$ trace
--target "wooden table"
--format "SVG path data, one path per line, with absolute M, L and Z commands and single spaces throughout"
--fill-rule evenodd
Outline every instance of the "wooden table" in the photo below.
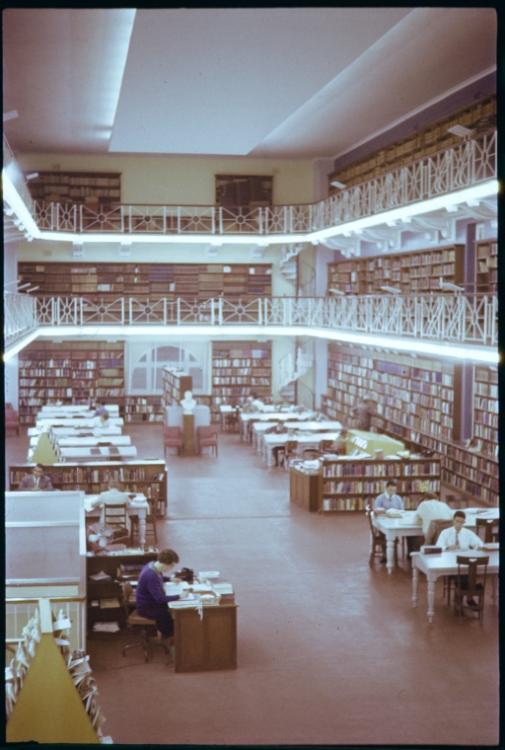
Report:
M 98 426 L 86 428 L 73 427 L 54 427 L 50 428 L 50 433 L 56 437 L 99 437 L 109 435 L 122 435 L 122 430 L 120 425 L 113 425 L 108 427 L 98 427 Z M 43 431 L 48 431 L 35 427 L 28 428 L 27 433 L 31 440 L 34 438 L 38 438 Z
M 44 417 L 62 416 L 63 417 L 72 417 L 78 415 L 83 415 L 87 417 L 93 417 L 97 409 L 91 409 L 86 405 L 81 405 L 67 404 L 57 405 L 47 404 L 40 409 L 37 416 Z M 117 404 L 109 404 L 104 406 L 110 416 L 119 416 L 119 408 Z
M 317 448 L 321 440 L 336 440 L 340 434 L 340 430 L 328 432 L 318 433 L 317 432 L 292 434 L 286 433 L 271 433 L 264 435 L 263 440 L 262 455 L 263 459 L 269 468 L 273 465 L 273 448 L 279 446 L 284 446 L 287 441 L 295 441 L 299 446 L 312 447 Z
M 285 420 L 283 426 L 288 430 L 299 430 L 305 432 L 317 432 L 335 430 L 341 430 L 341 423 L 336 420 L 326 420 L 316 421 L 312 420 L 302 421 L 295 421 Z M 262 441 L 269 428 L 270 430 L 273 424 L 263 421 L 253 423 L 252 430 L 252 441 L 258 452 L 262 452 Z
M 60 448 L 79 447 L 99 447 L 100 445 L 125 446 L 131 445 L 131 439 L 129 435 L 118 435 L 114 436 L 86 436 L 80 437 L 76 436 L 72 437 L 67 437 L 55 436 L 55 442 Z
M 112 459 L 122 460 L 125 459 L 130 460 L 137 456 L 137 447 L 131 446 L 107 447 L 99 447 L 93 448 L 89 447 L 57 448 L 59 462 L 74 462 L 101 461 L 99 460 L 108 461 Z
M 458 568 L 456 560 L 457 555 L 470 554 L 460 551 L 446 551 L 441 554 L 428 555 L 418 552 L 412 553 L 412 606 L 416 608 L 418 601 L 418 585 L 419 571 L 427 577 L 427 613 L 428 621 L 432 624 L 434 616 L 435 586 L 438 578 L 449 575 L 456 575 Z M 482 555 L 490 557 L 487 572 L 493 576 L 493 602 L 495 598 L 496 578 L 499 572 L 499 551 L 477 551 L 477 556 Z
M 142 548 L 145 546 L 146 532 L 146 519 L 149 512 L 149 505 L 145 496 L 141 493 L 137 493 L 127 506 L 127 512 L 129 516 L 137 517 L 139 525 L 139 543 Z M 101 505 L 92 506 L 92 502 L 97 499 L 100 495 L 84 495 L 84 507 L 86 514 L 86 518 L 99 518 L 101 515 Z
M 248 436 L 248 428 L 251 422 L 270 422 L 293 420 L 300 421 L 304 419 L 311 419 L 316 415 L 313 410 L 300 411 L 296 408 L 279 411 L 277 407 L 271 406 L 260 412 L 241 412 L 239 417 L 240 423 L 240 439 L 247 442 Z
M 53 417 L 41 417 L 37 418 L 35 427 L 42 431 L 47 431 L 51 428 L 56 427 L 90 428 L 91 429 L 100 428 L 101 424 L 98 417 L 93 418 L 63 417 L 55 416 Z M 122 417 L 110 417 L 107 426 L 114 426 L 123 425 L 124 421 Z
M 391 518 L 384 514 L 372 514 L 372 524 L 386 536 L 386 565 L 388 573 L 391 574 L 394 566 L 394 545 L 395 539 L 412 536 L 423 536 L 422 524 L 415 520 L 416 511 L 401 511 L 401 517 L 395 518 Z M 476 525 L 476 517 L 497 519 L 499 516 L 499 508 L 484 509 L 474 508 L 466 508 L 464 511 L 466 516 L 465 525 L 473 529 Z
M 237 605 L 233 603 L 223 603 L 218 605 L 202 606 L 202 617 L 196 608 L 175 608 L 169 604 L 175 627 L 175 672 L 190 672 L 231 669 L 237 669 Z

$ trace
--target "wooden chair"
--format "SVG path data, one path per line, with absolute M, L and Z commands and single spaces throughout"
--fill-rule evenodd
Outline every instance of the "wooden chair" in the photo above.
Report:
M 217 458 L 218 452 L 218 432 L 216 427 L 212 425 L 207 426 L 201 426 L 197 428 L 197 442 L 199 455 L 201 455 L 204 448 L 209 448 L 214 451 Z
M 330 451 L 332 451 L 332 447 L 334 443 L 335 442 L 331 439 L 324 439 L 319 442 L 319 451 L 322 453 Z
M 115 505 L 109 504 L 104 504 L 102 515 L 102 522 L 106 527 L 111 528 L 117 532 L 123 530 L 125 534 L 114 536 L 113 543 L 131 543 L 131 525 L 127 510 L 127 503 Z
M 125 644 L 122 649 L 122 655 L 125 656 L 127 651 L 133 648 L 143 648 L 145 662 L 150 662 L 152 655 L 152 647 L 155 645 L 162 647 L 167 655 L 170 656 L 170 648 L 168 644 L 155 638 L 156 634 L 156 620 L 144 617 L 138 613 L 134 603 L 135 599 L 132 585 L 127 580 L 121 583 L 123 595 L 122 598 L 126 621 L 126 627 L 133 633 L 139 633 L 139 639 L 133 642 Z
M 7 430 L 14 430 L 19 437 L 19 419 L 18 412 L 14 409 L 10 403 L 5 403 L 5 434 L 7 435 Z
M 158 542 L 155 515 L 153 511 L 153 501 L 147 500 L 149 508 L 146 516 L 145 527 L 145 542 L 146 546 L 158 547 Z M 131 534 L 132 540 L 132 544 L 137 544 L 140 542 L 139 535 L 139 522 L 137 516 L 132 516 L 131 520 L 132 522 L 132 530 Z
M 430 545 L 436 544 L 441 531 L 453 525 L 452 520 L 444 519 L 435 519 L 430 522 L 428 529 L 425 536 L 425 544 Z
M 465 608 L 476 613 L 479 620 L 482 622 L 485 594 L 487 572 L 487 568 L 489 560 L 489 556 L 475 556 L 469 555 L 458 555 L 456 559 L 458 570 L 455 578 L 454 601 L 454 611 L 459 616 L 463 616 Z M 467 600 L 471 600 L 470 605 Z
M 476 534 L 486 543 L 499 542 L 499 519 L 486 519 L 476 517 Z
M 181 451 L 183 447 L 183 439 L 182 430 L 178 427 L 173 426 L 169 426 L 163 425 L 163 432 L 164 452 L 165 456 L 168 448 L 177 448 L 177 455 L 180 455 Z
M 289 471 L 289 460 L 296 455 L 298 448 L 298 441 L 288 440 L 285 444 L 283 452 L 279 454 L 279 464 L 283 467 L 285 471 Z
M 371 534 L 371 544 L 369 562 L 370 567 L 373 567 L 376 557 L 380 556 L 381 563 L 386 560 L 387 542 L 385 535 L 372 524 L 373 512 L 371 505 L 367 505 L 365 509 L 365 513 L 368 521 Z M 397 554 L 398 540 L 396 538 L 394 544 L 394 561 L 396 566 L 398 561 Z
M 224 424 L 224 428 L 226 432 L 235 433 L 239 431 L 239 409 L 237 408 L 232 412 L 225 415 Z

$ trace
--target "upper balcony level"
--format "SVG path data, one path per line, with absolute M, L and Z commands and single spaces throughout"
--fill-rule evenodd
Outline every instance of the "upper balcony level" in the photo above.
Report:
M 456 211 L 462 205 L 474 205 L 483 199 L 496 195 L 497 136 L 494 130 L 481 134 L 473 139 L 463 140 L 459 145 L 418 160 L 313 204 L 280 205 L 250 209 L 238 207 L 232 209 L 214 205 L 172 205 L 114 204 L 109 208 L 94 208 L 81 204 L 31 201 L 11 177 L 12 158 L 4 169 L 4 201 L 16 215 L 20 227 L 28 238 L 75 242 L 169 242 L 190 243 L 209 242 L 217 246 L 230 243 L 264 245 L 291 242 L 320 242 L 383 223 L 397 222 L 438 210 Z

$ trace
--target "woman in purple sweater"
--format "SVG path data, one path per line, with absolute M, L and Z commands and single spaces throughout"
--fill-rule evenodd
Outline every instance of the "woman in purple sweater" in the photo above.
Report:
M 166 596 L 164 589 L 164 578 L 167 578 L 179 559 L 178 555 L 172 548 L 159 551 L 157 560 L 144 565 L 139 578 L 136 593 L 136 606 L 139 614 L 150 619 L 155 619 L 157 628 L 163 638 L 170 638 L 173 633 L 173 623 L 167 603 L 179 599 L 179 596 Z

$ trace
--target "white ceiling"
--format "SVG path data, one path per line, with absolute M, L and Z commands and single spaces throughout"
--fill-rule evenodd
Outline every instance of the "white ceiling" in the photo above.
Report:
M 272 157 L 330 157 L 343 153 L 443 96 L 494 69 L 496 62 L 496 22 L 493 8 L 400 8 L 142 9 L 31 9 L 4 10 L 4 111 L 17 110 L 20 116 L 5 123 L 6 136 L 15 151 L 79 152 L 98 153 L 112 152 L 265 156 Z

